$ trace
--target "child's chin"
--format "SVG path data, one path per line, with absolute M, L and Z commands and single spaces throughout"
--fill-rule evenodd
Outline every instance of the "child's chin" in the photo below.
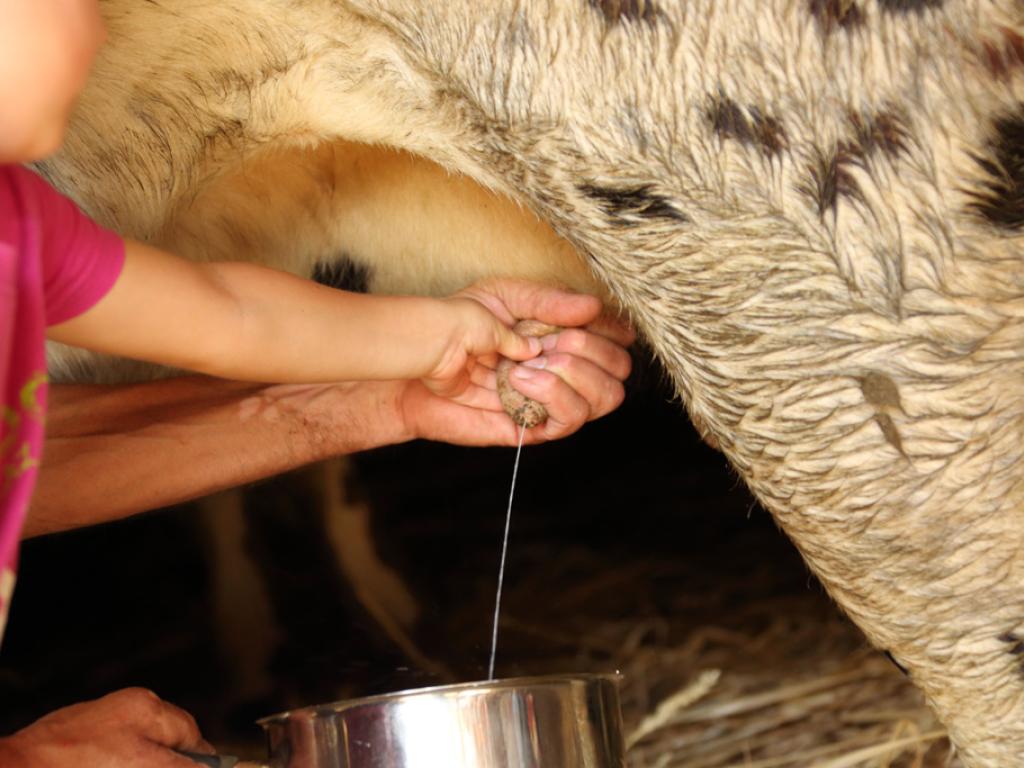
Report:
M 20 162 L 31 162 L 43 159 L 57 152 L 62 146 L 66 131 L 66 120 L 55 121 L 50 124 L 40 127 L 23 146 L 20 150 L 20 156 L 14 159 Z

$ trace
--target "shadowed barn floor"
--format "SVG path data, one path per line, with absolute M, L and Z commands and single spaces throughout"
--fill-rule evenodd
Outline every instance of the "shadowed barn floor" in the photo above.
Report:
M 939 766 L 948 764 L 948 743 L 909 682 L 837 613 L 792 547 L 732 474 L 721 455 L 703 445 L 667 392 L 647 381 L 618 413 L 558 444 L 524 449 L 514 509 L 497 675 L 620 670 L 632 767 Z M 399 573 L 420 612 L 403 645 L 376 622 L 338 572 L 325 530 L 324 510 L 306 475 L 281 478 L 246 489 L 240 542 L 257 566 L 250 578 L 267 598 L 259 616 L 234 626 L 210 594 L 217 553 L 196 504 L 146 515 L 133 520 L 31 542 L 26 547 L 8 638 L 0 658 L 0 726 L 4 733 L 56 707 L 132 684 L 146 686 L 195 713 L 207 736 L 226 750 L 256 757 L 263 751 L 254 718 L 283 709 L 357 695 L 485 677 L 501 531 L 514 453 L 419 443 L 371 452 L 356 459 L 354 498 L 372 508 L 373 539 L 382 559 Z M 249 644 L 269 649 L 263 669 L 241 680 L 235 655 Z

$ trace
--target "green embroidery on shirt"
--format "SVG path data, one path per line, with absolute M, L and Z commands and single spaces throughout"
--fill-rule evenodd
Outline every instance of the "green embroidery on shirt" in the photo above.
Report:
M 16 480 L 30 470 L 38 468 L 40 459 L 32 453 L 31 446 L 27 440 L 20 447 L 4 460 L 3 475 L 0 479 L 0 499 L 4 498 Z
M 20 392 L 19 397 L 22 407 L 29 417 L 39 420 L 43 418 L 42 404 L 38 398 L 42 390 L 46 385 L 48 380 L 45 372 L 40 371 L 32 374 L 28 380 L 23 386 Z
M 22 440 L 21 430 L 23 426 L 23 419 L 43 421 L 43 408 L 41 396 L 47 383 L 46 373 L 41 371 L 31 374 L 19 391 L 18 400 L 14 407 L 4 406 L 0 409 L 0 427 L 2 427 L 2 439 L 0 439 L 0 466 L 3 470 L 0 480 L 0 500 L 4 497 L 9 490 L 13 481 L 39 466 L 39 457 L 33 453 L 32 444 L 27 440 Z
M 33 455 L 30 444 L 26 441 L 12 456 L 12 460 L 5 469 L 5 473 L 9 479 L 15 479 L 31 469 L 38 467 L 39 461 L 37 457 Z

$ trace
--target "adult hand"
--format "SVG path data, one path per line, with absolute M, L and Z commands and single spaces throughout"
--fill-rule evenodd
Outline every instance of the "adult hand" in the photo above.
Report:
M 534 283 L 512 280 L 489 280 L 464 289 L 458 296 L 478 301 L 509 326 L 519 319 L 533 319 L 566 329 L 542 339 L 543 352 L 534 359 L 517 366 L 510 377 L 515 389 L 544 405 L 548 413 L 547 421 L 527 431 L 524 441 L 530 444 L 564 437 L 578 430 L 585 422 L 604 415 L 618 407 L 624 396 L 623 381 L 630 372 L 631 360 L 625 348 L 634 341 L 634 333 L 624 322 L 601 315 L 601 302 L 596 298 Z M 466 445 L 516 444 L 517 428 L 502 409 L 496 392 L 495 359 L 475 358 L 458 383 L 451 385 L 443 398 L 419 382 L 404 383 L 399 397 L 400 413 L 413 436 Z
M 101 766 L 105 768 L 195 768 L 196 764 L 172 751 L 176 749 L 212 753 L 212 748 L 202 738 L 194 719 L 182 710 L 164 701 L 148 690 L 134 688 L 121 690 L 96 700 L 77 704 L 55 711 L 9 737 L 0 740 L 0 764 L 7 768 L 66 768 L 70 766 Z

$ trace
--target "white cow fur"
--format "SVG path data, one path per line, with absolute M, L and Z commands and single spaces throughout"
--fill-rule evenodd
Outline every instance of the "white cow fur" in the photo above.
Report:
M 993 120 L 1018 108 L 1024 85 L 1010 34 L 1024 29 L 1024 6 L 1014 0 L 660 0 L 657 5 L 639 0 L 434 0 L 106 0 L 111 39 L 78 112 L 65 151 L 42 171 L 104 223 L 196 258 L 244 257 L 307 273 L 313 261 L 341 254 L 371 267 L 374 289 L 446 291 L 483 274 L 519 274 L 586 286 L 577 250 L 603 286 L 626 308 L 667 367 L 681 395 L 842 606 L 877 645 L 889 649 L 925 691 L 971 768 L 1014 766 L 1024 754 L 1024 681 L 1018 644 L 1024 633 L 1024 284 L 1018 228 L 998 226 L 971 207 L 988 176 L 977 160 L 992 157 Z M 830 176 L 822 159 L 855 140 L 854 116 L 897 115 L 900 147 L 862 149 Z M 715 100 L 727 97 L 744 112 L 748 132 L 709 118 Z M 547 223 L 416 159 L 423 157 L 521 203 Z M 442 213 L 423 190 L 437 182 L 454 207 Z M 373 152 L 350 142 L 383 146 L 409 154 Z M 461 232 L 470 219 L 485 231 Z M 548 224 L 577 249 L 554 239 Z

